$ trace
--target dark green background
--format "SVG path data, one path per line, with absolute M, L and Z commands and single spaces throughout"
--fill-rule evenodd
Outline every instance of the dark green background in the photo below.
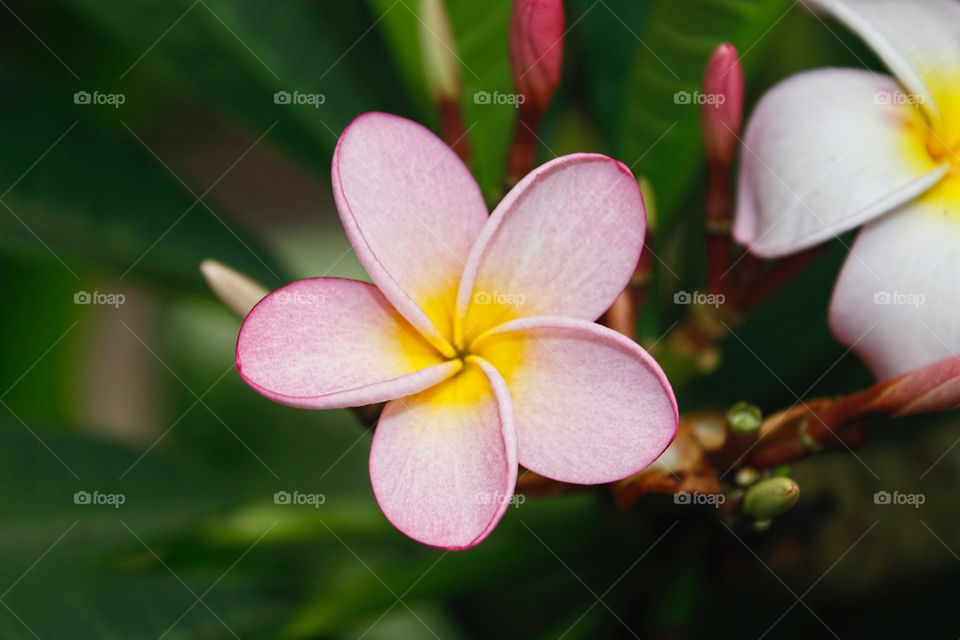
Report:
M 382 109 L 437 126 L 420 68 L 415 0 L 340 2 L 321 0 L 2 0 L 0 12 L 0 327 L 0 635 L 4 638 L 357 638 L 441 638 L 760 637 L 809 637 L 876 638 L 929 630 L 928 638 L 960 636 L 953 600 L 960 582 L 960 528 L 954 516 L 960 448 L 919 478 L 960 436 L 954 415 L 871 424 L 874 439 L 858 456 L 834 454 L 795 465 L 801 502 L 764 534 L 728 529 L 709 511 L 674 505 L 669 496 L 648 496 L 627 512 L 617 511 L 605 489 L 525 502 L 479 548 L 451 554 L 416 545 L 390 526 L 376 507 L 366 474 L 369 434 L 348 411 L 306 412 L 270 403 L 243 385 L 231 367 L 238 321 L 205 289 L 197 267 L 202 258 L 218 258 L 273 288 L 297 278 L 320 275 L 363 276 L 335 217 L 328 175 L 332 149 L 342 128 L 360 112 Z M 682 316 L 672 292 L 702 286 L 703 163 L 696 108 L 674 103 L 674 92 L 697 90 L 706 59 L 719 41 L 734 41 L 743 55 L 750 101 L 789 72 L 825 65 L 877 66 L 875 58 L 839 25 L 823 23 L 789 0 L 569 0 L 563 84 L 542 128 L 539 158 L 588 149 L 613 155 L 652 181 L 658 202 L 657 277 L 642 316 L 641 339 L 650 344 Z M 799 278 L 756 311 L 722 344 L 723 364 L 713 375 L 676 385 L 681 409 L 724 408 L 745 399 L 771 411 L 808 397 L 852 391 L 872 382 L 864 367 L 829 337 L 825 320 L 830 287 L 846 250 L 837 241 Z M 473 104 L 474 91 L 512 91 L 507 55 L 508 1 L 448 2 L 462 67 L 464 116 L 474 154 L 472 168 L 491 204 L 501 197 L 504 159 L 515 113 L 512 107 Z M 880 489 L 925 493 L 921 509 L 875 506 L 871 494 Z M 325 494 L 320 509 L 273 505 L 276 490 Z M 121 508 L 73 504 L 79 490 L 125 494 Z M 273 104 L 279 90 L 325 94 L 321 107 Z M 125 294 L 122 307 L 73 304 L 78 291 Z M 123 106 L 74 104 L 76 91 L 124 94 Z

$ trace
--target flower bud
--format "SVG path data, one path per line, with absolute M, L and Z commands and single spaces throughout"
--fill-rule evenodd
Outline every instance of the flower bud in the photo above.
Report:
M 458 100 L 460 89 L 460 74 L 450 22 L 443 0 L 421 0 L 419 7 L 419 27 L 418 32 L 421 57 L 428 90 L 435 99 Z
M 735 479 L 736 484 L 741 487 L 748 487 L 757 482 L 760 476 L 758 471 L 751 467 L 743 467 L 736 472 Z
M 736 433 L 747 435 L 755 434 L 760 428 L 762 424 L 762 414 L 759 408 L 744 402 L 740 402 L 735 405 L 727 412 L 726 417 L 730 429 Z
M 242 318 L 264 297 L 269 293 L 267 289 L 241 273 L 217 261 L 208 259 L 201 262 L 200 269 L 208 285 L 224 304 Z
M 744 77 L 737 50 L 732 44 L 725 43 L 718 46 L 713 53 L 706 68 L 703 84 L 703 94 L 705 98 L 701 107 L 701 122 L 707 159 L 710 163 L 727 165 L 731 163 L 736 149 L 741 128 L 744 93 Z
M 515 0 L 511 19 L 509 43 L 511 65 L 516 91 L 524 97 L 524 107 L 537 112 L 545 111 L 560 81 L 563 55 L 564 15 L 562 0 Z
M 795 481 L 787 477 L 773 477 L 755 484 L 747 490 L 743 504 L 743 510 L 754 517 L 759 522 L 768 521 L 792 508 L 799 497 L 799 488 Z

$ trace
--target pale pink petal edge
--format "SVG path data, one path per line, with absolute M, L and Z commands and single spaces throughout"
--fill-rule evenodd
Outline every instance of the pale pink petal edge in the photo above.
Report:
M 556 158 L 540 166 L 528 174 L 516 184 L 495 208 L 470 252 L 459 287 L 457 301 L 457 317 L 463 317 L 469 305 L 477 277 L 489 243 L 498 230 L 504 218 L 516 209 L 528 189 L 532 188 L 538 181 L 560 169 L 585 162 L 602 161 L 614 163 L 633 181 L 637 180 L 628 167 L 621 162 L 603 154 L 591 153 L 575 153 Z M 632 272 L 624 280 L 622 288 L 628 285 Z M 643 222 L 646 220 L 644 211 Z
M 385 517 L 400 531 L 415 541 L 425 545 L 452 551 L 458 551 L 472 548 L 484 540 L 495 528 L 502 518 L 510 504 L 514 494 L 518 474 L 517 451 L 517 440 L 512 403 L 507 386 L 501 375 L 490 363 L 476 356 L 469 356 L 483 371 L 490 383 L 496 403 L 501 426 L 501 434 L 505 450 L 506 473 L 500 505 L 485 529 L 467 544 L 449 546 L 439 545 L 417 537 L 406 531 L 391 519 L 387 509 L 383 508 L 380 498 L 377 494 L 375 482 L 371 484 L 374 495 Z M 371 447 L 371 458 L 374 453 Z
M 675 438 L 679 425 L 679 410 L 675 395 L 667 377 L 657 362 L 650 354 L 634 341 L 614 330 L 596 323 L 579 319 L 550 316 L 536 316 L 511 320 L 486 332 L 474 341 L 479 342 L 486 337 L 499 334 L 544 328 L 577 329 L 590 333 L 604 340 L 609 340 L 635 356 L 657 379 L 673 410 L 673 429 L 665 444 L 659 452 L 648 460 L 642 461 L 630 475 L 640 472 L 654 462 L 669 446 Z M 604 484 L 610 481 L 601 481 L 593 484 Z

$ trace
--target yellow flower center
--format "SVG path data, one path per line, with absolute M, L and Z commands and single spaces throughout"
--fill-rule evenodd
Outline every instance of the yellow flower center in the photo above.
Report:
M 456 309 L 456 291 L 446 291 L 430 298 L 423 306 L 424 311 L 440 332 L 446 343 L 442 348 L 432 346 L 410 326 L 397 337 L 403 343 L 405 353 L 410 360 L 411 368 L 419 369 L 449 361 L 459 361 L 462 366 L 454 378 L 457 391 L 435 391 L 429 395 L 432 399 L 443 404 L 455 401 L 462 403 L 469 398 L 484 398 L 489 396 L 489 384 L 474 360 L 477 356 L 491 363 L 506 380 L 521 360 L 526 345 L 520 334 L 513 333 L 495 336 L 485 336 L 490 330 L 521 315 L 522 299 L 499 292 L 474 292 L 465 314 L 458 319 Z

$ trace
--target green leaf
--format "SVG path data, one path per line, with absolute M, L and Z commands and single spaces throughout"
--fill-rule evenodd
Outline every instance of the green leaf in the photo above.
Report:
M 10 69 L 9 62 L 0 65 L 0 116 L 6 124 L 0 131 L 0 144 L 8 159 L 0 165 L 4 207 L 0 209 L 0 249 L 16 255 L 37 256 L 60 263 L 75 276 L 85 262 L 126 274 L 147 275 L 198 287 L 201 282 L 197 269 L 200 261 L 207 257 L 217 258 L 269 283 L 277 280 L 268 252 L 251 238 L 242 238 L 234 222 L 199 203 L 120 123 L 120 113 L 111 114 L 112 126 L 90 117 L 90 112 L 120 111 L 106 105 L 75 105 L 71 94 L 42 83 L 34 76 Z
M 690 93 L 701 90 L 703 72 L 712 50 L 722 41 L 732 42 L 740 51 L 746 72 L 762 60 L 763 49 L 775 41 L 768 32 L 794 3 L 784 0 L 655 0 L 651 7 L 646 29 L 637 36 L 643 41 L 635 46 L 636 56 L 632 62 L 623 94 L 623 110 L 616 138 L 618 158 L 632 166 L 636 174 L 647 176 L 653 184 L 659 204 L 661 227 L 668 226 L 700 174 L 702 147 L 697 104 L 679 104 L 674 95 L 682 91 Z
M 56 431 L 8 418 L 0 426 L 0 549 L 5 566 L 27 564 L 62 535 L 58 555 L 90 557 L 121 545 L 135 549 L 139 545 L 136 535 L 144 539 L 177 531 L 228 506 L 231 500 L 227 491 L 194 468 L 172 459 L 68 432 L 62 427 Z
M 271 136 L 324 175 L 329 169 L 329 158 L 340 132 L 354 117 L 398 93 L 399 83 L 383 69 L 384 56 L 371 20 L 360 3 L 338 3 L 335 11 L 328 5 L 307 0 L 290 0 L 279 5 L 251 0 L 218 0 L 159 2 L 152 0 L 65 0 L 70 6 L 126 52 L 126 59 L 109 61 L 125 84 L 145 77 L 163 80 L 185 99 L 240 117 L 255 137 L 279 121 Z M 323 95 L 322 104 L 276 104 L 275 92 Z
M 509 25 L 512 3 L 508 0 L 491 0 L 481 3 L 464 0 L 448 0 L 446 4 L 456 41 L 456 53 L 461 63 L 462 90 L 461 105 L 472 153 L 472 169 L 488 202 L 496 202 L 502 195 L 506 154 L 517 110 L 509 104 L 490 104 L 474 99 L 478 92 L 509 94 L 513 92 L 512 78 L 509 65 L 508 42 Z M 419 102 L 429 104 L 419 55 L 418 26 L 415 2 L 393 2 L 389 0 L 369 0 L 369 4 L 377 15 L 395 61 L 412 92 L 420 96 Z M 429 121 L 435 121 L 435 115 L 429 107 L 424 115 Z
M 183 574 L 184 585 L 162 567 L 149 574 L 117 575 L 93 575 L 88 572 L 70 572 L 52 571 L 41 562 L 36 569 L 25 576 L 5 598 L 6 608 L 0 609 L 0 636 L 10 640 L 75 640 L 79 638 L 96 638 L 102 640 L 155 640 L 161 636 L 171 640 L 225 640 L 235 638 L 268 638 L 285 613 L 285 605 L 278 595 L 230 584 L 229 577 L 215 587 L 198 604 L 192 592 L 201 597 L 217 576 L 202 580 Z M 9 576 L 8 583 L 19 576 Z

